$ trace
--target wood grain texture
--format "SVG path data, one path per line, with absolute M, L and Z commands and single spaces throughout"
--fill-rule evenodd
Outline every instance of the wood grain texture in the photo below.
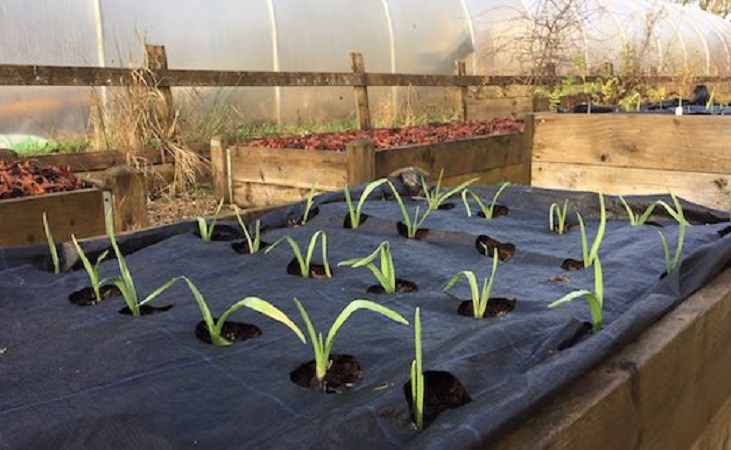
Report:
M 731 339 L 731 270 L 727 270 L 694 294 L 616 355 L 576 381 L 559 396 L 540 409 L 522 425 L 513 428 L 486 448 L 499 450 L 518 449 L 555 449 L 652 450 L 687 449 L 703 440 L 707 428 L 719 414 L 724 414 L 724 406 L 731 396 L 731 348 L 728 343 Z M 710 447 L 697 447 L 697 450 L 722 449 L 721 442 L 709 442 Z M 721 426 L 721 433 L 729 428 Z
M 363 139 L 359 139 L 349 143 L 346 147 L 346 179 L 349 186 L 352 186 L 369 182 L 375 179 L 375 149 L 373 143 L 369 140 Z
M 431 181 L 436 181 L 439 175 L 440 170 L 444 169 L 445 176 L 449 177 L 485 171 L 493 168 L 522 163 L 526 160 L 525 143 L 522 134 L 510 134 L 512 135 L 493 136 L 400 148 L 391 150 L 376 151 L 376 177 L 386 176 L 396 170 L 410 166 L 417 166 L 429 172 Z
M 603 167 L 655 169 L 659 170 L 731 174 L 731 154 L 728 150 L 728 143 L 731 139 L 731 116 L 689 116 L 590 114 L 537 114 L 534 122 L 533 160 L 540 162 L 556 162 L 594 165 Z
M 516 97 L 512 98 L 488 99 L 469 99 L 466 101 L 467 117 L 471 120 L 487 120 L 497 118 L 511 117 L 517 119 L 523 119 L 534 112 L 534 99 L 531 97 Z
M 42 221 L 43 211 L 47 213 L 50 228 L 57 244 L 69 240 L 72 233 L 80 238 L 101 235 L 105 235 L 104 214 L 104 204 L 102 191 L 97 189 L 86 189 L 72 192 L 53 193 L 44 195 L 5 200 L 0 201 L 0 246 L 9 246 L 42 244 L 46 242 Z
M 299 201 L 305 198 L 309 194 L 310 188 L 276 185 L 272 185 L 257 183 L 233 181 L 233 197 L 236 204 L 243 208 L 254 208 L 270 206 L 279 206 Z M 324 192 L 317 188 L 316 193 Z
M 231 175 L 234 183 L 249 182 L 277 186 L 283 186 L 309 189 L 316 183 L 319 190 L 328 190 L 341 189 L 347 185 L 347 156 L 345 152 L 322 151 L 293 149 L 273 149 L 241 146 L 231 148 Z M 234 193 L 234 201 L 239 202 Z
M 480 185 L 499 184 L 507 181 L 514 184 L 528 185 L 530 180 L 526 178 L 528 174 L 525 163 L 497 167 L 480 172 L 469 173 L 452 177 L 444 177 L 442 183 L 444 187 L 453 187 L 473 178 L 478 178 L 474 185 Z
M 729 208 L 729 183 L 731 183 L 731 174 L 704 173 L 643 169 L 624 168 L 532 161 L 531 182 L 534 186 L 549 188 L 595 191 L 615 195 L 638 194 L 668 194 L 668 187 L 677 195 L 687 200 L 707 206 L 725 210 Z

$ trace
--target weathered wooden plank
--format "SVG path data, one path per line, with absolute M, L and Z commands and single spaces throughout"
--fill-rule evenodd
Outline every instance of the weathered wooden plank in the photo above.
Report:
M 433 181 L 437 179 L 442 168 L 446 176 L 453 176 L 484 171 L 492 168 L 521 163 L 525 160 L 524 139 L 521 134 L 482 137 L 457 141 L 414 146 L 376 152 L 376 173 L 378 177 L 385 176 L 394 171 L 407 166 L 418 166 L 430 173 L 430 179 Z
M 479 179 L 473 184 L 478 185 L 483 185 L 503 183 L 507 181 L 514 184 L 526 185 L 530 182 L 526 178 L 526 163 L 515 164 L 492 168 L 481 172 L 477 172 L 448 177 L 444 177 L 442 184 L 446 187 L 453 187 L 463 182 L 475 178 Z
M 731 173 L 731 154 L 728 150 L 728 143 L 731 139 L 731 117 L 723 116 L 614 115 L 603 114 L 539 114 L 535 116 L 533 159 L 539 162 L 557 162 L 595 165 L 605 167 L 624 167 L 727 174 Z
M 347 156 L 345 152 L 322 151 L 291 149 L 273 149 L 241 146 L 231 148 L 231 173 L 233 182 L 250 182 L 309 189 L 315 182 L 320 190 L 341 189 L 348 183 L 347 176 Z
M 360 130 L 366 130 L 371 128 L 371 115 L 368 95 L 367 86 L 354 86 L 354 96 L 356 108 L 356 114 Z M 363 77 L 365 74 L 365 63 L 362 53 L 351 53 L 352 69 L 354 75 Z
M 554 85 L 562 82 L 562 77 L 554 76 L 499 76 L 369 73 L 360 75 L 347 72 L 284 72 L 250 71 L 184 70 L 177 69 L 161 70 L 143 74 L 140 68 L 127 69 L 119 68 L 26 65 L 2 64 L 0 68 L 0 86 L 127 86 L 134 82 L 133 73 L 146 77 L 151 86 L 164 87 L 216 87 L 325 86 L 498 86 L 525 85 Z M 655 76 L 643 78 L 646 83 L 659 83 L 674 81 L 672 77 Z M 727 82 L 731 77 L 700 77 L 696 82 Z M 601 78 L 596 76 L 588 76 L 587 83 Z
M 359 139 L 349 143 L 346 147 L 346 183 L 351 186 L 371 181 L 375 179 L 375 149 L 373 143 L 369 140 Z
M 69 240 L 72 233 L 79 237 L 85 237 L 101 235 L 105 234 L 104 217 L 104 204 L 102 191 L 97 189 L 86 189 L 77 191 L 47 194 L 40 196 L 26 197 L 0 201 L 0 246 L 9 246 L 39 244 L 46 242 L 42 223 L 43 211 L 47 213 L 50 228 L 57 243 Z
M 565 450 L 583 448 L 657 450 L 689 448 L 701 438 L 714 417 L 724 417 L 724 406 L 731 397 L 731 346 L 727 345 L 731 337 L 731 270 L 726 270 L 612 358 L 576 381 L 566 391 L 539 410 L 526 423 L 512 429 L 488 448 L 499 450 L 526 448 Z M 728 441 L 707 441 L 709 447 L 695 447 L 698 450 L 727 448 Z M 728 437 L 728 422 L 718 427 Z
M 669 188 L 677 195 L 687 200 L 711 207 L 727 210 L 729 206 L 729 186 L 731 182 L 731 174 L 725 175 L 713 173 L 706 173 L 594 166 L 532 161 L 531 182 L 533 186 L 562 189 L 596 191 L 614 195 L 637 194 L 667 194 Z
M 717 414 L 713 418 L 704 432 L 693 445 L 689 450 L 728 450 L 731 446 L 731 396 Z
M 234 181 L 232 185 L 234 203 L 243 208 L 251 208 L 269 206 L 278 206 L 299 201 L 306 197 L 310 193 L 311 186 L 305 187 L 297 187 L 246 182 Z M 317 188 L 316 193 L 324 192 Z
M 228 156 L 228 145 L 225 137 L 220 136 L 216 136 L 211 139 L 210 145 L 211 161 L 211 166 L 213 182 L 213 187 L 214 193 L 217 198 L 223 198 L 225 203 L 230 203 L 233 201 L 232 194 L 229 188 L 228 183 L 230 179 L 230 170 Z

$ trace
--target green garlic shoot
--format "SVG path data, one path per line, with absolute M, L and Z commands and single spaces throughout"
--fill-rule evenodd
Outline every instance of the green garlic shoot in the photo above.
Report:
M 332 273 L 327 258 L 327 238 L 324 231 L 320 230 L 312 234 L 306 255 L 304 258 L 297 242 L 291 237 L 287 235 L 281 237 L 265 250 L 267 254 L 285 240 L 289 244 L 298 263 L 300 268 L 302 278 L 309 278 L 310 274 L 310 268 L 314 251 L 318 237 L 321 237 L 322 259 L 325 272 L 327 278 L 332 278 Z
M 174 283 L 180 279 L 180 277 L 176 277 L 170 280 L 160 287 L 155 290 L 142 300 L 140 300 L 130 272 L 127 266 L 123 255 L 116 241 L 112 218 L 112 210 L 106 215 L 106 229 L 115 255 L 117 260 L 121 276 L 117 277 L 104 279 L 99 284 L 111 283 L 118 287 L 122 294 L 129 309 L 133 316 L 140 316 L 140 307 L 153 300 L 162 293 Z
M 256 219 L 253 239 L 250 233 L 240 214 L 240 210 L 237 205 L 234 205 L 235 212 L 237 220 L 240 226 L 244 233 L 247 244 L 249 248 L 249 253 L 255 253 L 260 250 L 261 242 L 261 221 Z
M 475 200 L 484 216 L 488 220 L 492 219 L 497 203 L 499 197 L 505 189 L 507 187 L 512 183 L 509 182 L 504 182 L 496 192 L 491 201 L 488 207 L 475 192 L 465 189 L 461 193 L 462 200 L 466 210 L 468 218 L 472 216 L 472 212 L 467 197 L 469 194 Z
M 666 270 L 666 274 L 670 274 L 678 265 L 682 256 L 682 252 L 685 232 L 685 224 L 681 223 L 679 226 L 678 235 L 678 239 L 674 256 L 671 258 L 668 244 L 665 237 L 662 232 L 658 232 L 660 237 L 664 253 Z
M 622 196 L 619 196 L 619 199 L 623 205 L 627 213 L 629 221 L 631 226 L 639 226 L 645 224 L 653 212 L 655 207 L 659 204 L 657 202 L 653 203 L 646 209 L 642 215 L 638 215 L 633 211 L 629 205 Z
M 344 192 L 346 202 L 350 219 L 351 227 L 352 229 L 356 229 L 360 224 L 360 219 L 364 204 L 370 194 L 378 187 L 388 181 L 388 180 L 384 178 L 382 179 L 376 180 L 368 184 L 363 191 L 357 203 L 357 205 L 354 209 L 350 193 L 346 185 Z
M 60 274 L 60 262 L 56 246 L 48 221 L 46 212 L 43 212 L 42 218 L 45 237 L 48 245 L 51 258 L 54 270 L 54 274 Z
M 600 220 L 597 233 L 592 244 L 591 249 L 589 249 L 585 226 L 581 214 L 577 211 L 577 217 L 579 224 L 581 236 L 583 262 L 585 268 L 590 267 L 597 258 L 600 245 L 603 238 L 606 226 L 606 213 L 603 195 L 599 192 L 600 210 Z
M 109 252 L 107 249 L 97 257 L 95 264 L 92 265 L 90 261 L 81 247 L 73 233 L 71 236 L 73 244 L 75 247 L 79 257 L 89 277 L 92 288 L 97 302 L 101 302 L 102 298 L 100 289 L 101 287 L 99 272 L 99 267 L 102 261 L 105 259 Z
M 549 229 L 557 234 L 562 235 L 566 232 L 566 221 L 568 210 L 568 200 L 566 200 L 561 208 L 557 203 L 551 203 L 549 210 Z
M 674 194 L 670 189 L 669 192 L 673 202 L 673 206 L 671 206 L 666 202 L 662 200 L 657 201 L 656 203 L 664 208 L 668 213 L 672 217 L 680 224 L 685 224 L 686 226 L 690 226 L 690 223 L 686 220 L 682 206 L 678 198 Z
M 413 410 L 413 417 L 416 428 L 420 431 L 423 430 L 424 400 L 425 392 L 425 379 L 423 371 L 422 345 L 421 342 L 421 330 L 420 309 L 418 306 L 415 311 L 414 326 L 415 358 L 412 362 L 410 371 L 411 387 L 411 395 Z
M 194 297 L 201 311 L 209 333 L 211 341 L 214 345 L 223 346 L 229 345 L 233 343 L 221 335 L 225 323 L 231 314 L 242 308 L 249 308 L 283 324 L 290 328 L 305 345 L 306 343 L 305 336 L 297 326 L 288 316 L 269 302 L 257 297 L 247 297 L 235 303 L 230 307 L 215 321 L 205 300 L 200 291 L 191 280 L 184 276 L 181 279 L 186 282 Z
M 548 305 L 549 308 L 556 308 L 577 298 L 583 297 L 590 309 L 592 321 L 592 332 L 595 333 L 601 330 L 603 326 L 603 279 L 601 262 L 597 256 L 594 262 L 594 268 L 595 288 L 593 293 L 587 290 L 580 290 L 574 291 L 553 302 Z
M 404 221 L 404 223 L 407 228 L 407 237 L 411 239 L 416 238 L 416 233 L 427 218 L 431 211 L 427 208 L 423 215 L 419 218 L 419 206 L 416 207 L 413 222 L 409 216 L 407 208 L 402 198 L 393 184 L 389 180 L 388 183 L 393 193 L 400 208 Z
M 208 225 L 206 218 L 202 217 L 197 217 L 197 221 L 200 235 L 201 239 L 205 242 L 211 242 L 212 237 L 219 214 L 225 200 L 222 198 L 218 205 L 213 218 L 212 222 Z
M 445 192 L 441 192 L 441 185 L 444 173 L 444 169 L 441 169 L 439 177 L 433 190 L 430 190 L 424 178 L 422 176 L 422 187 L 428 206 L 428 211 L 434 211 L 438 209 L 440 205 L 458 192 L 464 190 L 468 186 L 478 180 L 478 178 L 473 178 L 460 184 L 457 186 Z
M 473 309 L 473 317 L 479 319 L 483 318 L 489 301 L 499 259 L 497 249 L 495 249 L 493 255 L 493 261 L 491 274 L 489 278 L 484 279 L 481 292 L 478 287 L 478 281 L 473 271 L 468 270 L 464 270 L 455 275 L 444 288 L 445 292 L 454 286 L 459 279 L 464 276 L 470 286 L 471 292 L 471 297 Z
M 396 278 L 394 265 L 390 249 L 390 242 L 384 241 L 369 255 L 363 258 L 355 258 L 340 262 L 337 266 L 349 266 L 355 268 L 366 266 L 374 275 L 384 289 L 386 293 L 396 293 Z M 380 255 L 380 269 L 374 264 L 374 260 Z
M 305 208 L 301 221 L 301 225 L 305 225 L 309 217 L 309 214 L 314 204 L 314 200 L 315 190 L 318 183 L 314 183 L 312 186 L 306 199 Z
M 301 302 L 295 298 L 294 300 L 305 324 L 308 332 L 314 353 L 316 370 L 316 378 L 319 384 L 322 385 L 330 362 L 330 358 L 335 336 L 347 319 L 356 311 L 360 309 L 365 309 L 382 315 L 394 321 L 407 326 L 409 325 L 408 321 L 400 314 L 384 306 L 369 300 L 361 299 L 357 299 L 350 302 L 335 319 L 325 338 L 322 333 L 317 333 L 307 312 Z

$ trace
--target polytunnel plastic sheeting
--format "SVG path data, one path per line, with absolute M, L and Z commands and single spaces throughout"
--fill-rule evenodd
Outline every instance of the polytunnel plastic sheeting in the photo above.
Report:
M 432 213 L 424 225 L 432 230 L 422 242 L 397 236 L 394 225 L 401 215 L 394 201 L 380 201 L 376 192 L 363 210 L 370 216 L 357 231 L 341 228 L 346 209 L 340 192 L 316 197 L 319 213 L 304 226 L 285 230 L 288 217 L 299 217 L 304 205 L 280 209 L 262 217 L 266 242 L 288 233 L 303 245 L 317 228 L 327 231 L 330 263 L 370 253 L 382 240 L 390 241 L 398 277 L 416 282 L 420 292 L 381 296 L 364 293 L 374 280 L 369 270 L 334 267 L 334 279 L 304 279 L 284 273 L 292 254 L 286 245 L 267 254 L 237 255 L 227 242 L 203 243 L 190 232 L 194 225 L 188 222 L 119 237 L 140 293 L 146 293 L 173 276 L 185 274 L 199 286 L 215 315 L 240 297 L 255 295 L 271 301 L 299 322 L 292 298 L 302 299 L 317 328 L 325 327 L 350 298 L 369 297 L 412 319 L 415 306 L 421 307 L 425 370 L 448 370 L 462 381 L 473 402 L 443 414 L 422 434 L 411 428 L 402 389 L 413 353 L 412 330 L 367 312 L 358 312 L 344 325 L 335 342 L 334 353 L 351 353 L 363 364 L 364 380 L 345 393 L 328 395 L 297 386 L 289 381 L 289 372 L 312 356 L 287 328 L 242 309 L 231 318 L 256 324 L 264 333 L 258 338 L 221 349 L 197 341 L 192 331 L 202 315 L 183 284 L 177 284 L 152 303 L 176 305 L 164 314 L 134 318 L 117 315 L 122 300 L 113 297 L 94 307 L 79 308 L 67 302 L 67 294 L 89 284 L 85 273 L 78 271 L 56 276 L 26 263 L 41 254 L 41 248 L 3 249 L 0 259 L 0 347 L 4 348 L 0 373 L 4 394 L 0 398 L 1 442 L 11 448 L 351 448 L 483 448 L 499 431 L 517 424 L 539 405 L 641 332 L 681 300 L 714 278 L 731 260 L 728 215 L 684 202 L 685 216 L 695 224 L 687 229 L 683 262 L 678 270 L 661 279 L 664 263 L 656 226 L 629 227 L 617 198 L 606 197 L 609 214 L 606 235 L 600 253 L 605 275 L 605 329 L 560 352 L 557 348 L 575 335 L 590 314 L 581 300 L 551 311 L 545 304 L 572 290 L 593 287 L 593 271 L 563 272 L 560 261 L 580 254 L 578 229 L 559 237 L 546 229 L 547 205 L 565 198 L 586 217 L 589 236 L 596 232 L 597 195 L 510 186 L 501 198 L 510 214 L 489 221 L 466 216 L 462 207 Z M 518 246 L 513 259 L 499 264 L 492 296 L 518 298 L 515 309 L 502 318 L 478 320 L 455 315 L 458 300 L 469 293 L 463 280 L 447 295 L 441 289 L 458 270 L 474 269 L 480 278 L 487 273 L 492 261 L 475 250 L 475 238 L 482 233 Z M 670 242 L 675 242 L 678 227 L 666 217 L 655 217 Z M 657 197 L 631 197 L 633 208 L 642 210 Z M 102 239 L 84 244 L 91 254 L 109 245 Z M 103 277 L 116 273 L 115 260 L 100 265 Z M 491 199 L 496 187 L 476 189 L 484 199 Z M 565 274 L 569 281 L 554 281 Z

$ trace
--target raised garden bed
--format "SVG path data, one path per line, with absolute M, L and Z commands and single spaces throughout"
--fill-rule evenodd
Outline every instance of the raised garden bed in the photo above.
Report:
M 284 204 L 299 200 L 316 184 L 318 191 L 329 191 L 355 185 L 385 176 L 404 167 L 415 166 L 427 171 L 434 182 L 444 169 L 444 185 L 451 186 L 474 177 L 482 184 L 506 181 L 522 184 L 529 184 L 529 148 L 523 134 L 516 132 L 522 128 L 522 123 L 508 119 L 498 119 L 493 121 L 462 123 L 416 128 L 380 130 L 326 135 L 316 135 L 295 139 L 272 139 L 255 144 L 279 147 L 274 148 L 246 145 L 228 146 L 224 139 L 217 138 L 212 141 L 211 149 L 214 183 L 217 195 L 244 207 Z M 478 133 L 487 134 L 504 133 L 501 135 L 467 137 Z M 362 139 L 370 140 L 375 144 L 369 147 Z M 287 145 L 301 148 L 280 148 Z M 413 144 L 416 142 L 430 142 L 425 144 Z
M 679 196 L 704 205 L 725 210 L 729 208 L 729 184 L 731 176 L 731 158 L 726 143 L 731 137 L 731 116 L 686 116 L 591 114 L 535 114 L 533 123 L 532 156 L 531 185 L 540 187 L 598 191 L 610 194 L 649 194 L 666 193 L 669 187 Z
M 32 245 L 46 242 L 41 219 L 46 212 L 50 230 L 56 240 L 69 240 L 72 233 L 80 238 L 105 234 L 104 217 L 108 208 L 115 208 L 115 228 L 120 231 L 140 228 L 147 225 L 146 206 L 146 192 L 142 178 L 134 171 L 120 167 L 108 169 L 100 175 L 100 182 L 95 186 L 76 177 L 68 166 L 58 166 L 35 160 L 20 160 L 16 161 L 0 161 L 0 246 Z
M 269 300 L 302 326 L 294 296 L 303 302 L 318 330 L 324 330 L 352 298 L 368 298 L 399 312 L 412 323 L 415 306 L 421 309 L 425 371 L 451 372 L 466 390 L 467 404 L 441 412 L 422 433 L 413 428 L 404 390 L 413 353 L 413 330 L 368 312 L 357 312 L 343 327 L 332 350 L 354 356 L 361 366 L 353 386 L 330 395 L 297 385 L 292 371 L 312 358 L 291 330 L 244 308 L 230 317 L 259 327 L 251 339 L 221 348 L 199 341 L 200 309 L 183 283 L 177 283 L 151 304 L 175 306 L 165 312 L 137 319 L 117 314 L 124 302 L 113 296 L 94 306 L 79 307 L 68 302 L 68 294 L 89 284 L 85 272 L 74 272 L 56 276 L 29 265 L 19 266 L 0 253 L 0 294 L 0 325 L 11 332 L 3 340 L 0 373 L 7 386 L 0 407 L 5 439 L 11 447 L 212 447 L 241 444 L 251 448 L 487 448 L 508 431 L 523 429 L 545 414 L 524 422 L 550 399 L 579 399 L 585 409 L 606 410 L 607 426 L 657 410 L 664 406 L 663 424 L 637 428 L 641 448 L 650 448 L 676 428 L 693 433 L 676 442 L 693 442 L 701 436 L 700 415 L 690 418 L 672 407 L 701 408 L 709 420 L 721 407 L 731 387 L 725 370 L 731 363 L 723 338 L 731 331 L 724 320 L 731 312 L 727 272 L 714 281 L 731 259 L 728 215 L 685 204 L 685 216 L 695 224 L 687 229 L 681 266 L 667 274 L 658 229 L 673 243 L 680 228 L 665 214 L 652 217 L 660 226 L 630 226 L 616 200 L 607 197 L 608 223 L 600 254 L 604 271 L 604 329 L 592 335 L 585 332 L 589 311 L 580 300 L 556 310 L 546 304 L 575 289 L 593 287 L 593 270 L 564 271 L 561 261 L 581 254 L 578 226 L 559 236 L 548 229 L 548 205 L 565 199 L 584 216 L 590 238 L 597 234 L 597 195 L 508 186 L 498 201 L 505 211 L 489 220 L 465 213 L 464 205 L 429 213 L 421 240 L 400 237 L 396 224 L 402 217 L 387 188 L 375 191 L 363 210 L 366 217 L 356 230 L 342 227 L 347 212 L 341 191 L 316 198 L 317 212 L 303 225 L 290 227 L 303 213 L 304 204 L 278 209 L 263 217 L 264 243 L 273 244 L 286 234 L 305 246 L 317 229 L 326 231 L 333 278 L 307 279 L 287 273 L 293 252 L 283 243 L 263 253 L 238 254 L 228 242 L 202 242 L 185 223 L 119 239 L 140 292 L 146 294 L 176 275 L 189 275 L 206 298 L 215 316 L 243 297 L 256 295 Z M 493 318 L 475 319 L 456 313 L 469 290 L 463 280 L 445 293 L 445 285 L 459 270 L 472 269 L 481 281 L 493 263 L 479 243 L 513 250 L 499 262 L 492 296 L 516 300 L 514 307 Z M 338 262 L 367 255 L 385 240 L 389 240 L 398 278 L 416 283 L 418 292 L 387 294 L 368 293 L 375 279 L 367 269 L 336 266 Z M 644 344 L 644 356 L 599 367 L 599 373 L 634 380 L 602 391 L 610 401 L 592 395 L 592 405 L 576 389 L 586 389 L 585 374 L 640 336 L 626 351 Z M 550 440 L 548 427 L 541 437 L 524 433 L 510 448 L 534 448 L 532 442 L 581 445 L 586 441 Z M 685 310 L 654 323 L 699 288 Z M 718 384 L 717 397 L 704 387 L 691 385 L 700 378 Z M 85 246 L 92 255 L 108 246 L 106 241 L 91 241 Z M 101 264 L 102 276 L 117 274 L 117 261 Z M 683 386 L 688 396 L 671 402 L 673 386 Z M 497 187 L 475 190 L 488 203 Z M 406 200 L 412 213 L 424 200 Z M 696 367 L 686 361 L 708 361 L 709 366 Z M 652 199 L 640 198 L 633 206 L 645 205 Z M 318 246 L 314 262 L 323 263 Z M 149 240 L 155 232 L 168 239 Z

